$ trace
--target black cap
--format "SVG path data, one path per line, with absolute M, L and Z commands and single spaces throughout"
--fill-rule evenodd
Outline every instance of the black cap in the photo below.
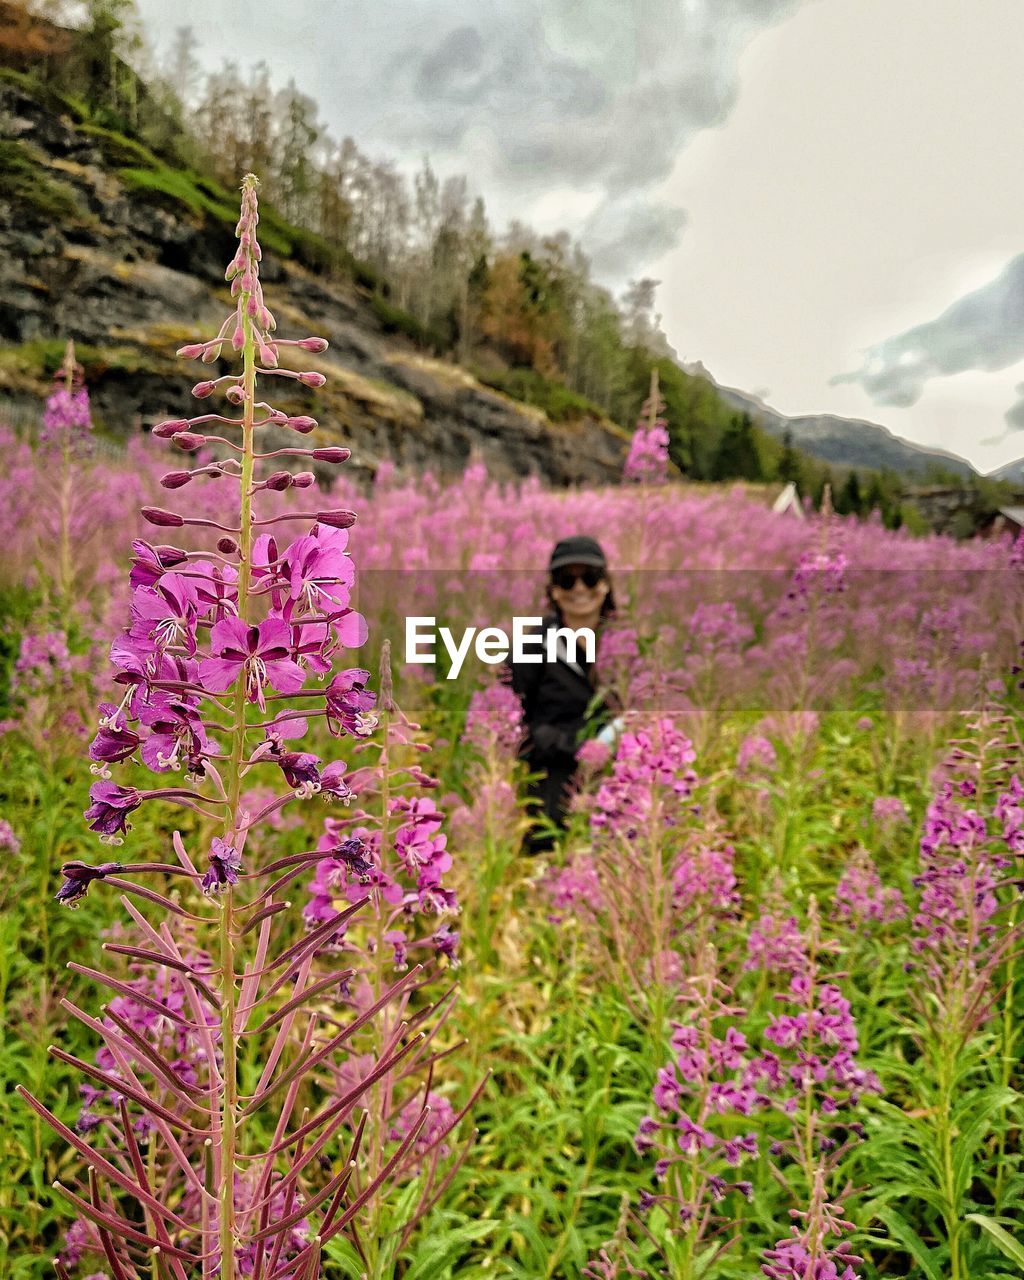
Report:
M 606 557 L 597 541 L 589 536 L 578 535 L 561 540 L 557 543 L 552 552 L 548 571 L 553 572 L 562 567 L 575 564 L 594 566 L 603 569 L 607 567 Z

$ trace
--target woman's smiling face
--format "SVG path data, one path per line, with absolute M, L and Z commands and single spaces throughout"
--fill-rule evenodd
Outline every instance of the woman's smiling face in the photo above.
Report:
M 602 569 L 587 565 L 571 564 L 553 571 L 550 586 L 551 598 L 567 622 L 585 625 L 597 620 L 610 587 Z

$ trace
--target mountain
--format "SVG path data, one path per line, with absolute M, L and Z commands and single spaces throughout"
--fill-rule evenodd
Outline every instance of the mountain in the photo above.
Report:
M 978 475 L 975 468 L 964 459 L 943 450 L 926 448 L 902 439 L 883 427 L 865 420 L 844 418 L 828 414 L 785 416 L 754 395 L 720 384 L 700 362 L 681 365 L 685 373 L 705 378 L 724 401 L 739 411 L 746 412 L 770 434 L 780 438 L 788 431 L 796 448 L 832 465 L 854 469 L 890 470 L 909 478 L 921 478 L 938 467 L 963 479 Z
M 1024 457 L 1003 465 L 989 473 L 989 479 L 1006 482 L 1018 489 L 1024 489 Z

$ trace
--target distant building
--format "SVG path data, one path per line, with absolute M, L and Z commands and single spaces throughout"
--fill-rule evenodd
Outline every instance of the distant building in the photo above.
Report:
M 794 482 L 788 482 L 772 504 L 772 513 L 780 515 L 789 515 L 802 520 L 806 517 Z
M 996 538 L 1008 534 L 1015 538 L 1024 530 L 1024 505 L 1014 505 L 999 508 L 995 513 L 983 520 L 978 529 L 978 535 L 984 538 Z

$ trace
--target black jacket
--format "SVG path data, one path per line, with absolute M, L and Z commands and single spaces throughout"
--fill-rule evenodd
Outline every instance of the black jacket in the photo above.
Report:
M 596 673 L 592 664 L 587 664 L 578 649 L 576 662 L 571 664 L 563 659 L 548 663 L 545 646 L 541 651 L 542 661 L 538 663 L 509 663 L 512 687 L 522 702 L 527 733 L 521 753 L 532 771 L 547 775 L 534 790 L 547 816 L 560 825 L 564 820 L 566 808 L 566 787 L 576 768 L 576 754 L 584 725 L 597 728 L 608 719 L 607 708 L 601 703 L 586 717 L 596 691 Z M 559 624 L 558 619 L 553 614 L 543 619 L 544 633 Z

